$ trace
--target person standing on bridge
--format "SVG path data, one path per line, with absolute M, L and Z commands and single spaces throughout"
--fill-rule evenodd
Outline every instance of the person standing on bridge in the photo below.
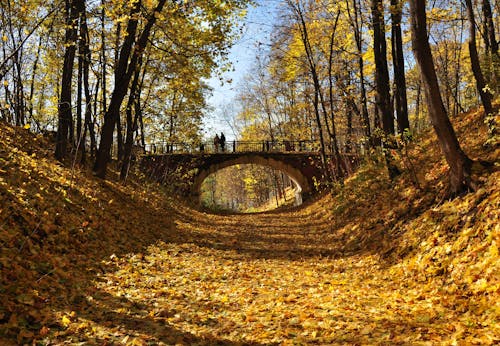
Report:
M 218 135 L 219 134 L 216 134 L 214 140 L 214 149 L 216 153 L 219 151 L 219 147 L 220 139 Z
M 225 143 L 226 141 L 225 136 L 222 131 L 220 137 L 220 141 L 221 151 L 224 152 L 225 150 Z

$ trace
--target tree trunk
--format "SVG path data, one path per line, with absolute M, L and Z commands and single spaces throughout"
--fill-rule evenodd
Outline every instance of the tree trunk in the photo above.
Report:
M 395 89 L 394 93 L 396 108 L 398 130 L 400 134 L 403 134 L 405 130 L 409 129 L 408 108 L 407 103 L 406 82 L 405 75 L 404 58 L 401 27 L 402 11 L 403 2 L 400 0 L 391 0 L 391 16 L 392 22 L 391 31 L 392 33 L 391 38 L 393 62 Z
M 491 86 L 496 93 L 500 92 L 500 56 L 498 51 L 499 47 L 498 42 L 496 38 L 496 33 L 493 13 L 492 12 L 491 4 L 489 0 L 483 0 L 483 7 L 482 5 L 484 19 L 486 50 L 489 55 L 490 73 L 489 72 Z
M 476 25 L 475 18 L 473 10 L 472 0 L 465 0 L 470 27 L 469 32 L 469 50 L 471 62 L 471 66 L 474 76 L 476 80 L 476 84 L 482 103 L 484 107 L 485 115 L 493 114 L 492 100 L 492 96 L 490 92 L 486 88 L 487 86 L 481 69 L 479 57 L 476 44 Z
M 25 103 L 23 79 L 22 69 L 23 49 L 19 48 L 9 55 L 12 60 L 12 67 L 11 65 L 12 72 L 13 88 L 14 90 L 13 95 L 14 99 L 12 103 L 10 103 L 14 112 L 14 119 L 16 126 L 21 126 L 25 125 Z M 15 45 L 17 45 L 20 37 L 22 36 L 20 27 L 14 28 L 11 4 L 10 0 L 6 0 L 6 6 L 8 10 L 8 15 L 6 18 L 2 15 L 2 19 L 6 19 L 6 23 L 3 21 L 8 28 L 8 32 L 10 37 L 11 42 Z M 0 75 L 4 75 L 4 71 L 0 71 Z
M 120 180 L 125 181 L 128 175 L 129 170 L 132 157 L 133 141 L 134 132 L 137 125 L 138 113 L 133 111 L 133 107 L 139 102 L 138 97 L 139 94 L 137 89 L 138 89 L 140 74 L 140 67 L 142 64 L 142 59 L 139 59 L 135 74 L 131 84 L 129 97 L 126 109 L 126 119 L 127 123 L 125 140 L 123 156 L 123 160 L 120 173 Z
M 422 76 L 423 87 L 426 98 L 430 119 L 438 138 L 441 149 L 450 168 L 450 183 L 452 193 L 459 193 L 470 187 L 470 178 L 472 162 L 466 154 L 462 151 L 451 123 L 447 114 L 442 100 L 437 77 L 433 61 L 432 54 L 428 38 L 426 18 L 426 0 L 410 0 L 412 43 L 413 51 Z
M 419 80 L 417 87 L 417 91 L 415 109 L 415 127 L 417 130 L 417 131 L 421 130 L 420 118 L 421 90 L 421 83 Z
M 459 49 L 455 49 L 455 59 L 456 63 L 455 67 L 454 86 L 454 110 L 451 115 L 452 117 L 456 116 L 461 112 L 465 112 L 465 111 L 460 102 L 460 98 L 461 96 L 460 91 L 461 75 L 460 77 L 461 72 L 461 68 L 462 58 L 461 60 L 462 52 L 462 45 L 460 44 L 458 48 Z M 463 8 L 461 5 L 460 12 L 460 33 L 459 42 L 463 42 L 464 23 L 463 12 Z
M 329 99 L 331 122 L 332 124 L 330 133 L 330 139 L 333 145 L 333 149 L 335 170 L 334 175 L 339 181 L 343 182 L 343 172 L 341 164 L 341 160 L 337 136 L 337 133 L 335 121 L 335 114 L 333 102 L 333 78 L 332 74 L 334 49 L 335 35 L 340 14 L 340 9 L 337 13 L 330 37 L 329 48 L 328 76 L 329 82 Z M 325 122 L 328 123 L 328 121 L 325 116 Z M 326 117 L 326 110 L 325 112 L 324 112 Z
M 55 156 L 57 160 L 62 161 L 67 154 L 68 140 L 68 136 L 71 130 L 73 120 L 72 113 L 72 81 L 74 61 L 76 50 L 77 28 L 78 12 L 78 8 L 82 6 L 77 3 L 85 0 L 66 0 L 66 24 L 67 26 L 65 40 L 65 50 L 60 94 L 58 110 L 58 126 Z
M 483 0 L 483 5 L 482 7 L 484 19 L 485 33 L 484 38 L 485 36 L 486 45 L 488 51 L 489 49 L 493 55 L 498 55 L 498 42 L 496 38 L 495 28 L 494 26 L 492 10 L 491 5 L 489 0 Z
M 83 60 L 84 58 L 82 53 L 81 44 L 81 37 L 79 37 L 78 53 L 78 57 L 77 59 L 78 63 L 77 78 L 77 88 L 76 121 L 76 127 L 77 147 L 79 151 L 80 149 L 81 141 L 83 133 L 82 124 L 82 105 L 83 83 Z
M 105 10 L 106 6 L 105 4 L 105 0 L 101 0 L 101 50 L 100 59 L 102 80 L 101 81 L 102 85 L 101 87 L 102 91 L 101 108 L 102 114 L 106 114 L 107 110 L 107 70 L 106 47 L 105 23 Z
M 322 166 L 327 173 L 328 171 L 324 137 L 319 106 L 320 96 L 320 87 L 315 64 L 310 51 L 310 44 L 306 25 L 301 8 L 299 3 L 295 3 L 289 0 L 286 2 L 296 14 L 300 31 L 302 43 L 305 50 L 310 72 L 313 80 L 314 90 L 314 98 L 313 103 L 316 122 L 318 129 L 318 134 L 320 142 L 320 153 Z
M 91 101 L 92 97 L 89 84 L 89 73 L 91 58 L 91 54 L 89 46 L 89 36 L 86 15 L 85 11 L 82 11 L 80 19 L 80 43 L 83 67 L 82 65 L 83 79 L 83 86 L 85 97 L 85 111 L 82 137 L 80 145 L 81 151 L 81 163 L 84 164 L 86 160 L 86 147 L 87 129 L 89 133 L 91 142 L 91 151 L 94 150 L 93 145 L 95 145 L 95 134 L 92 119 L 92 106 Z
M 385 24 L 383 12 L 383 4 L 382 0 L 372 0 L 372 18 L 373 32 L 374 52 L 375 66 L 376 64 L 375 74 L 376 108 L 382 121 L 382 128 L 385 135 L 381 142 L 393 148 L 392 140 L 390 136 L 395 134 L 393 110 L 390 93 L 389 75 L 387 57 L 387 47 L 385 37 Z M 393 157 L 389 150 L 384 150 L 384 156 L 390 179 L 393 179 L 401 173 L 394 163 Z
M 127 27 L 127 35 L 120 51 L 120 55 L 115 75 L 120 77 L 115 80 L 115 86 L 108 109 L 104 116 L 104 122 L 101 134 L 101 142 L 98 151 L 94 169 L 95 174 L 99 177 L 105 179 L 107 168 L 110 158 L 110 152 L 113 141 L 113 131 L 116 123 L 119 119 L 121 105 L 126 94 L 132 75 L 135 71 L 139 57 L 143 54 L 151 29 L 157 18 L 157 14 L 161 12 L 167 0 L 159 0 L 157 6 L 151 15 L 148 17 L 147 22 L 137 42 L 135 42 L 135 36 L 137 29 L 138 22 L 137 15 L 140 10 L 141 2 L 137 1 L 131 11 L 131 15 Z
M 113 141 L 113 134 L 116 123 L 119 119 L 119 114 L 122 102 L 127 92 L 129 80 L 127 77 L 127 70 L 129 63 L 129 58 L 132 53 L 134 43 L 138 24 L 138 15 L 140 10 L 141 2 L 137 1 L 131 9 L 130 18 L 127 27 L 127 34 L 120 51 L 119 60 L 115 68 L 115 86 L 109 106 L 106 111 L 104 117 L 104 121 L 101 132 L 101 140 L 97 154 L 94 170 L 97 176 L 104 179 L 106 175 L 107 165 L 111 157 L 111 149 Z
M 116 121 L 116 132 L 117 138 L 116 136 L 117 148 L 117 159 L 119 162 L 123 160 L 124 150 L 124 142 L 122 124 L 120 117 L 118 117 Z
M 123 136 L 122 123 L 119 117 L 116 122 L 116 130 L 117 152 L 117 161 L 119 162 L 123 160 L 124 150 L 124 140 Z M 119 21 L 116 25 L 115 49 L 115 55 L 114 59 L 115 73 L 118 71 L 117 67 L 119 59 L 119 45 L 121 37 L 121 24 Z M 115 79 L 121 77 L 115 75 Z
M 364 135 L 371 145 L 371 130 L 368 110 L 366 93 L 366 89 L 364 73 L 364 66 L 362 41 L 362 37 L 361 33 L 363 29 L 362 24 L 359 19 L 361 16 L 360 12 L 361 4 L 357 4 L 359 0 L 352 0 L 353 8 L 352 13 L 350 7 L 350 0 L 346 0 L 347 12 L 354 32 L 354 36 L 357 50 L 357 58 L 360 77 L 360 86 L 361 108 L 361 119 Z
M 376 68 L 375 74 L 376 90 L 376 107 L 377 107 L 382 120 L 382 125 L 385 135 L 391 135 L 395 133 L 393 112 L 391 104 L 388 67 L 387 60 L 387 50 L 385 36 L 385 29 L 383 13 L 383 5 L 382 0 L 372 0 L 372 18 L 373 32 L 374 56 Z
M 21 62 L 22 56 L 22 51 L 20 50 L 14 55 L 13 60 L 14 72 L 16 75 L 14 79 L 15 101 L 13 106 L 16 119 L 16 125 L 20 126 L 24 126 L 26 122 L 25 117 L 25 104 L 24 89 L 22 73 L 22 66 Z
M 30 119 L 37 125 L 38 131 L 42 130 L 40 125 L 38 121 L 34 118 L 34 105 L 33 101 L 34 97 L 35 87 L 36 76 L 38 68 L 39 58 L 42 46 L 42 36 L 40 36 L 39 39 L 37 47 L 37 51 L 35 56 L 35 60 L 33 64 L 32 72 L 31 77 L 30 88 L 28 102 L 28 114 Z

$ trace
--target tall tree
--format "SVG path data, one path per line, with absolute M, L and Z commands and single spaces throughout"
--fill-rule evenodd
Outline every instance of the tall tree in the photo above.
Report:
M 346 0 L 347 9 L 351 25 L 354 31 L 354 35 L 357 51 L 357 56 L 360 84 L 361 109 L 363 129 L 366 139 L 371 140 L 371 130 L 367 102 L 367 97 L 365 77 L 364 70 L 363 47 L 362 30 L 363 32 L 363 22 L 361 19 L 361 4 L 357 0 L 353 0 L 353 8 L 351 12 L 348 0 Z
M 430 118 L 432 124 L 438 137 L 439 143 L 450 169 L 450 178 L 451 192 L 458 193 L 470 187 L 470 180 L 472 161 L 462 150 L 448 116 L 442 100 L 438 81 L 434 65 L 431 49 L 428 39 L 426 9 L 426 0 L 410 0 L 411 31 L 412 35 L 412 46 L 415 57 L 420 70 Z
M 390 94 L 389 75 L 387 57 L 387 46 L 385 36 L 385 27 L 383 1 L 381 0 L 372 0 L 371 3 L 372 21 L 373 33 L 373 42 L 374 56 L 376 68 L 375 70 L 376 106 L 381 117 L 382 121 L 382 127 L 386 135 L 391 135 L 395 133 L 393 111 Z
M 498 41 L 496 38 L 496 33 L 493 13 L 490 1 L 488 0 L 483 0 L 482 5 L 483 19 L 484 35 L 483 35 L 485 43 L 486 48 L 486 52 L 489 56 L 489 63 L 490 71 L 489 75 L 491 76 L 489 81 L 492 85 L 493 90 L 497 92 L 500 91 L 500 56 L 498 51 L 499 47 Z M 494 81 L 490 80 L 494 78 Z
M 492 100 L 492 94 L 488 89 L 486 83 L 481 67 L 480 62 L 476 41 L 476 24 L 472 1 L 473 0 L 465 0 L 469 22 L 469 51 L 471 62 L 471 66 L 476 82 L 477 89 L 479 93 L 484 109 L 486 115 L 493 113 Z
M 394 76 L 394 86 L 395 84 L 394 94 L 397 118 L 398 130 L 401 135 L 407 129 L 409 129 L 408 108 L 407 101 L 406 84 L 403 47 L 402 33 L 401 26 L 403 1 L 399 0 L 391 0 L 391 19 L 392 23 L 391 28 L 391 41 Z
M 492 51 L 490 52 L 498 57 L 498 52 L 499 46 L 496 37 L 495 25 L 493 19 L 493 14 L 490 1 L 488 0 L 482 0 L 482 8 L 485 32 L 484 37 L 487 52 L 488 51 Z
M 382 142 L 387 146 L 393 147 L 391 136 L 395 134 L 393 110 L 390 93 L 389 74 L 387 56 L 387 47 L 385 35 L 385 25 L 383 0 L 372 0 L 371 4 L 372 15 L 373 37 L 375 68 L 376 111 L 375 120 L 377 124 L 377 115 L 381 117 L 382 123 L 382 127 L 385 137 Z M 392 180 L 401 173 L 395 164 L 391 152 L 385 149 L 384 156 L 389 176 Z
M 141 0 L 134 3 L 130 11 L 130 17 L 128 21 L 124 42 L 121 48 L 118 62 L 115 73 L 115 83 L 109 106 L 104 116 L 104 122 L 101 133 L 101 139 L 94 168 L 94 171 L 98 177 L 105 178 L 111 153 L 111 148 L 113 141 L 113 133 L 116 122 L 120 120 L 120 109 L 127 92 L 130 81 L 135 70 L 139 59 L 142 55 L 148 40 L 150 32 L 165 4 L 167 0 L 160 0 L 152 12 L 148 17 L 144 28 L 136 40 L 136 35 L 139 19 L 139 14 L 141 7 Z
M 294 1 L 288 0 L 287 3 L 289 7 L 293 12 L 300 36 L 300 41 L 303 46 L 307 64 L 314 88 L 314 95 L 313 104 L 320 142 L 320 150 L 322 161 L 327 173 L 330 178 L 340 178 L 343 176 L 336 130 L 335 123 L 335 115 L 333 112 L 333 107 L 328 107 L 325 95 L 326 93 L 322 85 L 320 70 L 320 63 L 312 43 L 303 5 L 303 1 Z M 331 31 L 328 37 L 328 50 L 325 54 L 327 55 L 328 63 L 327 67 L 328 73 L 326 77 L 329 79 L 329 94 L 331 99 L 333 89 L 332 80 L 332 76 L 333 50 L 339 14 L 338 12 L 332 19 Z M 335 172 L 330 172 L 329 166 L 326 157 L 326 145 L 322 127 L 326 128 L 334 158 Z M 330 106 L 332 101 L 330 98 Z
M 71 135 L 73 122 L 72 109 L 72 81 L 74 61 L 76 50 L 76 46 L 79 11 L 81 8 L 85 8 L 84 0 L 65 0 L 66 31 L 65 38 L 65 50 L 62 74 L 60 96 L 58 106 L 58 121 L 57 140 L 55 153 L 56 159 L 62 161 L 67 153 L 68 142 L 73 136 Z
M 125 181 L 128 175 L 129 170 L 132 158 L 133 144 L 133 138 L 134 132 L 137 126 L 138 118 L 140 111 L 140 91 L 139 87 L 142 63 L 142 56 L 136 66 L 136 70 L 133 77 L 126 109 L 126 132 L 122 165 L 120 172 L 120 179 Z
M 85 8 L 80 10 L 79 37 L 79 77 L 83 80 L 79 82 L 78 88 L 82 88 L 81 82 L 82 84 L 85 97 L 85 112 L 83 124 L 83 129 L 80 129 L 81 133 L 77 130 L 79 144 L 81 152 L 81 162 L 85 164 L 86 158 L 86 146 L 87 130 L 89 134 L 91 143 L 95 143 L 96 139 L 95 138 L 94 123 L 91 121 L 92 109 L 91 101 L 92 97 L 89 82 L 89 74 L 91 59 L 91 53 L 89 45 L 90 40 Z M 79 94 L 82 93 L 80 89 Z

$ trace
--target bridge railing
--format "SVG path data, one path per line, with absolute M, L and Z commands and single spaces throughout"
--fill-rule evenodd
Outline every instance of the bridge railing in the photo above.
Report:
M 298 141 L 278 140 L 280 141 L 263 140 L 265 141 L 226 141 L 223 146 L 219 144 L 218 146 L 211 142 L 203 142 L 197 145 L 175 142 L 170 143 L 165 142 L 146 144 L 145 152 L 148 154 L 198 154 L 229 153 L 268 152 L 320 152 L 320 143 L 316 141 L 308 141 L 304 140 Z

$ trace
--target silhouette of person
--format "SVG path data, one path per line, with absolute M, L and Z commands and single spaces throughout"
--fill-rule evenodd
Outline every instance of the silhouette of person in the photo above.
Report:
M 219 150 L 220 139 L 218 135 L 219 134 L 216 134 L 214 140 L 214 144 L 215 152 L 218 152 Z
M 226 138 L 225 140 L 225 136 L 221 131 L 220 140 L 220 144 L 222 153 L 223 152 L 225 151 L 225 144 Z

